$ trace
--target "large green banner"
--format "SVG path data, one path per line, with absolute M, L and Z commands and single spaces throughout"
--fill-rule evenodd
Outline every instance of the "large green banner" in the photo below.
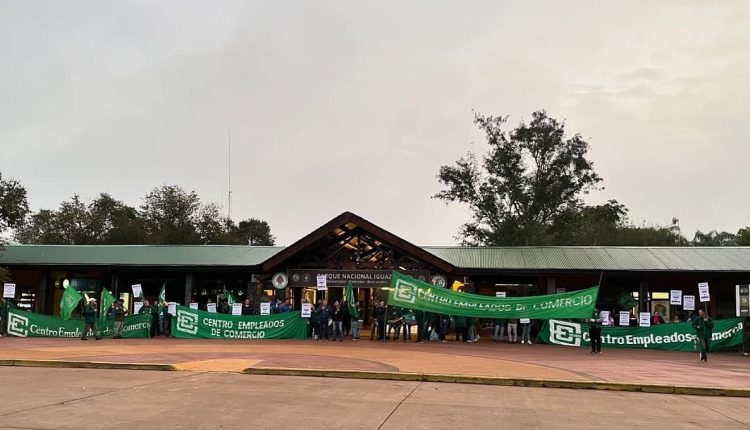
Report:
M 656 349 L 682 351 L 693 351 L 696 345 L 696 334 L 690 322 L 661 324 L 648 327 L 602 327 L 602 346 L 619 348 Z M 590 339 L 588 331 L 588 324 L 564 321 L 550 320 L 542 329 L 539 334 L 539 340 L 545 343 L 577 347 L 590 345 Z M 726 319 L 724 320 L 715 320 L 711 345 L 712 351 L 727 347 L 741 345 L 743 340 L 743 324 L 741 319 Z
M 393 272 L 388 298 L 389 305 L 448 315 L 484 318 L 511 319 L 523 318 L 536 319 L 571 318 L 586 318 L 592 315 L 597 299 L 598 287 L 561 294 L 521 297 L 499 298 L 466 293 L 460 293 L 437 287 L 397 272 Z
M 81 337 L 84 329 L 84 321 L 80 319 L 63 320 L 57 317 L 23 311 L 10 307 L 7 322 L 7 334 L 22 337 Z M 151 325 L 151 315 L 138 315 L 126 316 L 123 325 L 122 336 L 128 338 L 137 338 L 148 337 Z M 104 322 L 97 322 L 97 327 L 102 337 L 112 337 L 114 333 L 114 321 L 109 319 Z
M 301 316 L 300 312 L 290 312 L 265 316 L 236 316 L 205 312 L 181 306 L 176 306 L 176 316 L 172 320 L 172 336 L 180 338 L 206 338 L 229 339 L 306 339 L 306 321 Z

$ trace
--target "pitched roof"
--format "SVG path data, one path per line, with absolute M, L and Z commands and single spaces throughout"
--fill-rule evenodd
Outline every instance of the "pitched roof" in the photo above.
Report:
M 546 271 L 558 270 L 619 271 L 711 271 L 750 272 L 750 247 L 615 247 L 611 246 L 589 247 L 576 246 L 548 247 L 436 247 L 430 246 L 423 249 L 449 262 L 458 268 L 494 270 L 523 270 Z
M 280 251 L 283 247 L 221 246 L 213 245 L 102 245 L 98 246 L 86 245 L 6 245 L 4 251 L 0 251 L 0 264 L 10 266 L 24 265 L 35 266 L 157 266 L 163 267 L 196 266 L 241 267 L 258 265 Z

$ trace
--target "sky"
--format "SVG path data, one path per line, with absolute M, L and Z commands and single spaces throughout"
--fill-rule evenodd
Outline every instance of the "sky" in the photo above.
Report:
M 579 133 L 591 144 L 590 156 L 605 188 L 585 198 L 592 205 L 615 199 L 629 207 L 633 222 L 666 225 L 675 216 L 688 239 L 697 229 L 734 231 L 750 224 L 748 117 L 750 113 L 750 3 L 746 1 L 529 1 L 282 1 L 0 1 L 0 172 L 27 187 L 31 209 L 54 208 L 76 193 L 89 200 L 104 191 L 136 207 L 153 187 L 175 183 L 227 209 L 229 143 L 231 134 L 232 219 L 255 217 L 268 221 L 279 244 L 287 246 L 344 211 L 351 211 L 418 245 L 454 245 L 459 227 L 471 217 L 466 208 L 430 198 L 442 188 L 435 177 L 441 165 L 452 164 L 470 150 L 482 154 L 488 147 L 472 121 L 474 112 L 507 116 L 513 126 L 539 108 L 566 122 L 568 134 Z

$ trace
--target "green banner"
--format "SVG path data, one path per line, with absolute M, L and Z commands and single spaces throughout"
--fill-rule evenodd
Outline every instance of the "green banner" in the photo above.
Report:
M 394 271 L 391 278 L 391 287 L 388 293 L 388 302 L 390 306 L 396 306 L 435 313 L 480 318 L 515 319 L 521 318 L 540 319 L 571 318 L 586 318 L 592 314 L 597 300 L 598 287 L 573 292 L 550 295 L 502 298 L 454 292 L 444 288 L 439 288 Z
M 7 320 L 7 334 L 22 337 L 81 337 L 84 329 L 84 321 L 80 319 L 63 320 L 57 317 L 23 311 L 11 308 Z M 122 334 L 126 338 L 139 338 L 148 337 L 151 325 L 151 315 L 135 315 L 125 317 Z M 97 323 L 97 329 L 102 337 L 111 337 L 114 333 L 114 321 L 109 319 L 102 323 Z
M 690 322 L 661 324 L 648 327 L 602 327 L 602 347 L 670 350 L 679 351 L 694 351 L 697 344 L 695 331 Z M 550 320 L 542 329 L 539 334 L 539 340 L 544 343 L 578 347 L 591 345 L 588 330 L 588 324 L 564 321 Z M 714 320 L 714 325 L 711 346 L 712 351 L 727 347 L 741 345 L 743 340 L 743 324 L 741 319 Z
M 234 316 L 226 314 L 219 314 L 196 310 L 181 306 L 176 306 L 176 315 L 172 320 L 172 336 L 179 338 L 205 338 L 228 339 L 305 339 L 307 330 L 306 321 L 301 317 L 300 312 L 290 312 L 265 316 Z

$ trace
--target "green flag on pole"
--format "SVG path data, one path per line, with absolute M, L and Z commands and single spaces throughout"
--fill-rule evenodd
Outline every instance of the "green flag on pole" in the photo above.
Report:
M 62 320 L 67 320 L 70 318 L 73 311 L 77 306 L 80 301 L 83 297 L 74 287 L 70 286 L 71 287 L 65 288 L 60 304 L 60 310 Z
M 166 301 L 166 294 L 165 287 L 166 287 L 165 283 L 163 283 L 162 288 L 159 294 L 157 301 L 157 307 L 160 314 L 162 313 L 163 309 L 163 308 L 167 306 Z
M 359 320 L 360 316 L 355 304 L 355 300 L 351 282 L 351 280 L 347 285 L 345 292 L 345 295 L 350 316 L 353 319 Z
M 224 286 L 224 296 L 227 301 L 228 306 L 231 308 L 233 304 L 238 302 L 237 298 L 229 291 Z
M 108 290 L 105 288 L 103 288 L 101 293 L 100 321 L 103 322 L 105 321 L 111 305 L 117 301 L 116 297 Z

